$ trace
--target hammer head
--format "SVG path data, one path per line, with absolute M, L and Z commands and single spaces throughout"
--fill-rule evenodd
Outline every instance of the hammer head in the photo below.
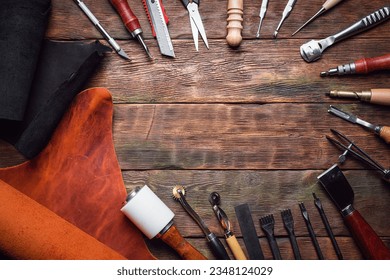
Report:
M 321 57 L 323 49 L 322 48 L 320 43 L 319 45 L 319 41 L 313 40 L 310 41 L 304 44 L 300 47 L 300 52 L 303 59 L 307 62 L 312 62 L 317 60 Z

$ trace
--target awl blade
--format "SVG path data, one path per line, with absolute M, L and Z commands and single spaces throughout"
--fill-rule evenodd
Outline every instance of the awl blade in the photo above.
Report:
M 329 106 L 328 112 L 333 114 L 345 120 L 355 124 L 358 124 L 376 132 L 378 128 L 377 127 L 377 126 L 358 118 L 357 116 L 347 113 L 331 105 Z

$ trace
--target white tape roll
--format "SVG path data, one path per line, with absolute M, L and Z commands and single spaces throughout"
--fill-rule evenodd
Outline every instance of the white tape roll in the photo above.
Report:
M 150 239 L 154 238 L 173 218 L 174 214 L 152 191 L 152 190 L 146 185 L 133 195 L 125 206 L 121 210 L 143 233 Z

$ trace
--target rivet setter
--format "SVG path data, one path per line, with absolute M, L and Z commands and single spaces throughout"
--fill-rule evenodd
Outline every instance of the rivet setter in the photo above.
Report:
M 108 33 L 102 26 L 99 21 L 89 9 L 83 1 L 79 0 L 74 0 L 74 1 L 94 25 L 102 35 L 107 41 L 121 57 L 130 60 L 128 56 L 115 40 Z
M 321 58 L 323 52 L 329 47 L 340 41 L 362 32 L 367 30 L 384 22 L 390 18 L 390 7 L 384 6 L 386 7 L 381 8 L 358 21 L 352 25 L 336 34 L 320 40 L 312 40 L 304 44 L 300 48 L 300 53 L 303 59 L 307 62 L 312 62 L 317 60 Z
M 260 225 L 265 234 L 270 246 L 273 257 L 276 260 L 280 260 L 282 259 L 279 248 L 274 235 L 274 229 L 275 221 L 274 216 L 272 214 L 262 217 L 259 219 Z
M 354 197 L 354 193 L 352 188 L 340 168 L 336 164 L 317 177 L 319 181 L 341 213 L 345 224 L 349 229 L 355 241 L 362 252 L 364 257 L 368 259 L 379 259 L 381 260 L 390 259 L 390 251 L 386 246 L 381 239 L 358 211 L 353 207 Z
M 331 97 L 338 98 L 345 98 L 356 99 L 362 101 L 380 105 L 385 105 L 390 106 L 390 89 L 385 89 L 381 88 L 383 89 L 375 89 L 359 91 L 351 91 L 337 90 L 333 90 L 325 94 Z
M 209 201 L 216 216 L 221 225 L 224 230 L 225 239 L 235 258 L 235 259 L 240 260 L 245 260 L 247 259 L 233 232 L 232 226 L 226 214 L 220 206 L 221 198 L 218 192 L 212 192 L 209 196 Z
M 352 155 L 360 161 L 381 172 L 383 176 L 383 178 L 386 182 L 390 183 L 390 170 L 385 168 L 371 157 L 362 149 L 346 136 L 340 132 L 334 129 L 330 129 L 332 133 L 343 141 L 348 144 L 343 144 L 343 143 L 327 135 L 326 136 L 327 140 L 329 141 L 338 148 L 344 151 L 348 151 L 348 154 Z
M 187 201 L 185 197 L 186 189 L 182 186 L 175 186 L 172 191 L 173 198 L 180 203 L 185 210 L 198 225 L 201 229 L 205 235 L 209 245 L 213 253 L 217 259 L 229 260 L 230 258 L 221 242 L 215 234 L 211 232 L 199 215 L 196 213 Z
M 130 33 L 132 37 L 137 39 L 144 49 L 149 57 L 149 58 L 153 58 L 152 57 L 150 53 L 149 50 L 144 41 L 142 35 L 143 32 L 138 19 L 133 12 L 130 7 L 127 0 L 110 0 L 111 3 L 119 14 L 126 28 Z
M 261 8 L 260 9 L 259 16 L 260 20 L 258 28 L 256 35 L 256 38 L 260 38 L 260 31 L 262 24 L 263 21 L 266 14 L 268 4 L 268 0 L 262 0 Z
M 354 124 L 358 124 L 376 133 L 380 137 L 388 144 L 390 144 L 390 128 L 389 126 L 385 126 L 375 125 L 363 120 L 352 114 L 348 113 L 345 112 L 331 105 L 329 106 L 328 112 Z
M 198 9 L 200 4 L 200 0 L 181 0 L 182 3 L 187 10 L 188 11 L 190 24 L 196 51 L 198 51 L 198 33 L 200 33 L 202 39 L 208 50 L 209 48 L 208 41 L 206 35 L 206 34 L 202 20 Z
M 350 63 L 344 64 L 320 73 L 321 78 L 322 77 L 332 76 L 336 75 L 340 76 L 352 74 L 367 74 L 375 71 L 384 70 L 390 70 L 390 53 L 385 55 L 369 58 L 362 58 Z
M 342 1 L 344 0 L 327 0 L 322 6 L 320 10 L 308 20 L 291 35 L 293 36 L 301 30 L 306 26 L 317 18 L 324 13 L 329 10 L 336 5 Z
M 324 224 L 326 230 L 334 248 L 338 259 L 343 259 L 343 256 L 340 249 L 336 239 L 334 235 L 326 215 L 321 201 L 314 192 L 312 194 L 314 198 L 314 203 L 319 212 L 319 213 Z
M 294 229 L 294 221 L 291 209 L 281 210 L 281 215 L 283 222 L 285 228 L 288 234 L 292 247 L 294 255 L 296 260 L 302 260 L 301 256 Z
M 283 12 L 282 17 L 273 35 L 273 36 L 276 40 L 279 31 L 284 21 L 287 19 L 291 12 L 297 0 L 289 0 Z

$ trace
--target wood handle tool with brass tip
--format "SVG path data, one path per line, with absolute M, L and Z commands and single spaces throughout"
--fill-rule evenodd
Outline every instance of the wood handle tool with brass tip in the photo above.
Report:
M 242 36 L 241 33 L 243 28 L 242 24 L 243 20 L 243 0 L 228 0 L 227 15 L 228 13 L 227 24 L 227 33 L 226 40 L 230 47 L 237 47 L 241 44 L 242 40 Z

